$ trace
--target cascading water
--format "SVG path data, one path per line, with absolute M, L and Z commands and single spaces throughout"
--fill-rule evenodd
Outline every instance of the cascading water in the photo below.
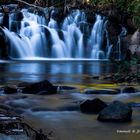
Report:
M 0 25 L 2 22 L 3 16 L 1 12 L 0 15 Z
M 111 43 L 108 31 L 107 29 L 108 27 L 107 28 L 108 21 L 106 21 L 104 25 L 104 27 L 106 35 L 106 42 L 107 40 L 106 49 L 106 58 L 109 59 L 110 59 L 112 53 L 115 53 L 114 57 L 113 55 L 114 58 L 112 59 L 121 60 L 123 56 L 121 52 L 121 40 L 123 36 L 126 36 L 127 32 L 126 28 L 125 27 L 121 27 L 121 32 L 116 38 L 115 45 Z
M 9 30 L 5 28 L 3 30 L 5 34 L 9 40 L 9 52 L 8 52 L 11 58 L 16 59 L 14 58 L 23 59 L 53 59 L 51 58 L 60 59 L 104 59 L 106 58 L 106 54 L 107 53 L 102 50 L 102 46 L 104 30 L 104 26 L 105 20 L 99 15 L 96 16 L 96 20 L 91 32 L 91 35 L 85 37 L 84 32 L 81 31 L 80 27 L 82 24 L 84 25 L 88 24 L 86 18 L 86 16 L 84 12 L 79 10 L 72 11 L 64 20 L 61 24 L 56 21 L 52 16 L 54 11 L 53 10 L 49 21 L 46 21 L 45 17 L 36 15 L 37 14 L 30 13 L 26 8 L 21 11 L 23 15 L 23 18 L 21 22 L 14 20 L 16 19 L 14 14 L 10 14 Z
M 100 15 L 97 15 L 96 17 L 96 21 L 93 27 L 90 39 L 89 42 L 90 40 L 90 45 L 92 48 L 91 54 L 91 58 L 95 58 L 97 59 L 104 58 L 104 53 L 101 49 L 103 36 L 104 28 L 103 29 L 104 25 L 104 21 Z

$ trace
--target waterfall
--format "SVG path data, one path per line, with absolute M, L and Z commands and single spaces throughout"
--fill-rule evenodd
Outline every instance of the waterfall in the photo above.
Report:
M 121 48 L 121 38 L 127 34 L 127 32 L 126 28 L 122 26 L 121 29 L 122 27 L 121 33 L 117 36 L 116 40 L 117 40 L 115 44 L 113 44 L 110 42 L 109 35 L 107 28 L 108 21 L 106 21 L 104 27 L 105 30 L 107 43 L 106 48 L 106 58 L 109 59 L 113 56 L 110 56 L 113 54 L 111 53 L 115 53 L 113 55 L 114 59 L 119 60 L 121 60 L 123 56 L 122 57 Z
M 54 29 L 49 29 L 50 33 L 51 33 L 52 43 L 53 44 L 52 47 L 52 57 L 59 58 L 65 58 L 65 55 L 67 50 L 65 49 L 65 45 L 63 41 L 60 39 L 58 34 L 56 30 Z
M 21 10 L 23 17 L 22 21 L 16 21 L 16 14 L 14 13 L 10 14 L 9 26 L 9 30 L 5 28 L 3 30 L 8 39 L 9 45 L 8 44 L 9 50 L 9 56 L 14 59 L 18 58 L 19 59 L 53 59 L 51 58 L 59 59 L 63 58 L 64 59 L 104 59 L 109 57 L 111 50 L 111 46 L 107 51 L 107 52 L 102 49 L 104 29 L 105 20 L 101 15 L 96 15 L 96 20 L 92 28 L 86 31 L 90 31 L 89 36 L 85 36 L 83 31 L 82 33 L 80 26 L 85 29 L 89 28 L 90 24 L 87 22 L 86 15 L 84 11 L 76 10 L 71 11 L 71 13 L 64 19 L 63 23 L 58 23 L 55 19 L 53 15 L 54 11 L 52 11 L 51 16 L 48 22 L 44 15 L 43 17 L 33 13 L 31 13 L 26 9 Z
M 91 34 L 90 41 L 89 39 L 90 43 L 91 47 L 92 47 L 91 54 L 91 58 L 100 59 L 100 58 L 104 58 L 104 53 L 101 49 L 103 36 L 103 31 L 104 33 L 103 29 L 104 25 L 104 21 L 100 15 L 97 15 L 96 17 L 96 21 L 93 27 Z
M 0 12 L 0 24 L 2 24 L 3 16 L 2 12 L 1 14 Z

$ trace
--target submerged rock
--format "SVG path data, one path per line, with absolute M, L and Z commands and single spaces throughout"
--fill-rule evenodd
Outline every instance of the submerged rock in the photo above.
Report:
M 92 100 L 87 100 L 84 102 L 80 104 L 80 110 L 85 113 L 98 113 L 104 108 L 107 106 L 104 102 L 97 98 L 96 98 Z
M 45 91 L 48 95 L 49 92 L 49 94 L 53 94 L 57 93 L 57 87 L 53 86 L 49 81 L 45 80 L 37 83 L 30 84 L 26 86 L 23 88 L 22 87 L 22 91 L 23 93 L 36 94 L 41 93 L 43 90 L 43 95 Z
M 45 90 L 46 91 L 41 91 L 36 94 L 38 95 L 47 95 L 51 94 L 51 93 Z
M 116 90 L 112 89 L 99 90 L 91 89 L 87 89 L 83 92 L 86 94 L 119 94 L 120 92 L 120 90 L 118 89 L 114 89 Z
M 105 121 L 120 122 L 127 122 L 131 121 L 132 113 L 132 109 L 127 105 L 119 101 L 116 101 L 112 102 L 109 106 L 105 108 L 100 112 L 98 118 L 96 118 L 100 121 Z

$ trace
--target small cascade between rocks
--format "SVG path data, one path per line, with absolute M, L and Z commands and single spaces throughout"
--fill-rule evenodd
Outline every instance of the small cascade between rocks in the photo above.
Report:
M 96 19 L 94 24 L 88 23 L 87 20 L 86 15 L 84 11 L 76 10 L 71 11 L 71 13 L 64 19 L 62 23 L 58 23 L 53 16 L 55 11 L 52 9 L 50 20 L 46 20 L 44 16 L 40 16 L 36 14 L 28 12 L 28 9 L 22 9 L 20 15 L 21 13 L 20 17 L 24 16 L 21 21 L 17 18 L 15 13 L 11 13 L 9 16 L 9 30 L 6 28 L 2 28 L 3 31 L 8 41 L 8 54 L 11 59 L 31 60 L 42 59 L 62 59 L 66 60 L 71 59 L 96 59 L 94 60 L 103 59 L 108 59 L 112 51 L 112 45 L 107 41 L 106 47 L 104 47 L 103 41 L 106 36 L 106 40 L 108 40 L 108 36 L 103 34 L 106 32 L 105 26 L 106 18 L 100 15 L 96 15 Z M 121 56 L 120 40 L 118 36 L 118 47 L 117 47 L 120 52 L 118 55 L 119 60 Z M 85 35 L 84 31 L 80 28 L 88 29 L 88 35 Z M 0 17 L 0 21 L 2 22 L 2 17 Z M 94 14 L 93 17 L 94 19 Z

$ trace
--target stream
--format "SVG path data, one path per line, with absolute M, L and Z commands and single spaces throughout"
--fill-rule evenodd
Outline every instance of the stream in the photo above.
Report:
M 133 139 L 138 140 L 140 133 L 140 96 L 140 92 L 132 93 L 120 93 L 115 95 L 103 94 L 84 94 L 83 91 L 88 88 L 92 88 L 96 85 L 103 88 L 115 88 L 118 86 L 113 83 L 106 83 L 104 82 L 103 86 L 101 80 L 99 86 L 98 83 L 100 82 L 93 79 L 93 76 L 99 76 L 115 72 L 118 70 L 109 61 L 1 61 L 0 66 L 0 84 L 15 84 L 21 82 L 37 82 L 46 79 L 56 85 L 71 85 L 80 89 L 72 92 L 64 91 L 54 95 L 39 95 L 23 94 L 7 95 L 1 96 L 0 100 L 5 99 L 5 104 L 15 108 L 16 111 L 21 113 L 22 116 L 24 116 L 24 121 L 30 125 L 35 129 L 38 130 L 41 128 L 45 134 L 51 133 L 50 136 L 53 140 L 91 140 L 96 139 L 113 140 L 131 140 Z M 97 98 L 95 97 L 99 98 L 107 103 L 117 100 L 127 103 L 133 104 L 132 122 L 126 123 L 105 123 L 97 121 L 97 115 L 85 114 L 80 111 L 79 108 L 80 103 L 88 99 L 92 99 Z M 139 88 L 139 86 L 136 87 Z

